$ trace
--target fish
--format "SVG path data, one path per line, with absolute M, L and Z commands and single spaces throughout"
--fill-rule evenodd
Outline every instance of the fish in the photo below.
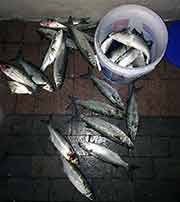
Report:
M 58 31 L 55 36 L 51 42 L 51 43 L 45 56 L 43 60 L 42 65 L 40 69 L 41 71 L 45 71 L 47 67 L 48 66 L 54 62 L 57 56 L 58 52 L 59 49 L 62 44 L 63 38 L 63 31 L 62 29 Z
M 62 158 L 64 172 L 67 176 L 70 181 L 79 192 L 86 197 L 91 200 L 94 200 L 95 198 L 95 196 L 88 182 L 85 177 L 77 166 L 74 165 L 67 161 L 66 159 Z
M 73 97 L 70 97 L 70 98 L 75 105 L 78 105 L 84 108 L 92 111 L 93 112 L 110 117 L 116 118 L 117 119 L 121 119 L 125 116 L 124 111 L 123 111 L 108 104 L 103 102 L 92 100 L 81 100 L 77 98 Z
M 121 97 L 120 96 L 117 90 L 111 86 L 111 85 L 104 81 L 100 79 L 99 79 L 92 74 L 91 73 L 90 77 L 93 82 L 99 91 L 113 104 L 118 107 L 122 109 L 125 109 L 125 107 Z
M 129 135 L 131 139 L 132 140 L 134 141 L 136 137 L 138 129 L 139 124 L 139 120 L 138 105 L 135 93 L 135 89 L 134 84 L 132 84 L 130 96 L 128 100 L 127 108 L 126 112 L 127 116 L 126 121 L 127 126 Z
M 58 53 L 53 66 L 53 74 L 55 83 L 57 88 L 61 88 L 63 85 L 65 77 L 67 66 L 67 55 L 66 40 L 66 36 L 64 35 L 62 43 L 58 51 Z
M 49 19 L 44 19 L 46 20 L 43 20 L 40 22 L 40 26 L 53 29 L 62 29 L 67 30 L 67 26 L 66 26 L 61 23 L 56 21 L 57 20 Z
M 126 133 L 116 126 L 104 120 L 97 117 L 85 117 L 81 115 L 80 116 L 81 120 L 86 123 L 88 127 L 92 128 L 96 131 L 100 133 L 101 135 L 119 144 L 121 144 L 127 146 L 129 148 L 133 148 L 134 146 L 134 145 L 130 139 L 126 134 Z
M 37 32 L 42 36 L 48 39 L 52 40 L 57 32 L 58 31 L 49 28 L 45 28 L 41 27 L 37 29 Z
M 140 54 L 133 62 L 133 66 L 136 67 L 141 67 L 146 65 L 145 59 L 143 54 L 141 52 Z
M 76 45 L 78 47 L 81 54 L 88 62 L 91 66 L 96 68 L 97 66 L 96 60 L 95 53 L 89 42 L 83 32 L 80 31 L 75 28 L 74 26 L 70 25 L 69 26 L 69 30 Z
M 30 90 L 24 85 L 15 81 L 8 81 L 8 85 L 10 90 L 12 94 L 30 94 L 30 96 L 33 92 Z
M 43 89 L 48 91 L 53 93 L 54 89 L 52 85 L 48 79 L 43 72 L 41 72 L 37 66 L 33 64 L 28 61 L 26 61 L 23 57 L 23 55 L 21 51 L 19 51 L 16 57 L 16 62 L 21 65 L 29 76 L 30 76 L 34 83 L 36 83 L 38 85 L 42 86 Z
M 127 30 L 124 31 L 116 33 L 113 33 L 110 38 L 112 38 L 112 39 L 117 41 L 127 46 L 133 47 L 134 48 L 142 52 L 143 52 L 143 53 L 146 57 L 146 64 L 149 64 L 150 60 L 150 52 L 149 48 L 143 39 L 139 36 Z
M 37 85 L 25 71 L 21 70 L 17 67 L 13 65 L 7 64 L 0 64 L 0 69 L 5 75 L 13 80 L 30 87 L 33 89 L 34 92 L 37 88 Z
M 52 40 L 57 32 L 58 31 L 52 30 L 54 29 L 44 28 L 39 28 L 37 31 L 39 34 L 48 39 Z M 69 48 L 73 49 L 77 49 L 77 48 L 74 42 L 71 38 L 67 37 L 66 38 L 66 46 Z
M 128 50 L 130 48 L 124 45 L 123 45 L 114 50 L 109 54 L 109 57 L 112 62 L 118 61 L 119 57 L 120 59 Z
M 120 166 L 124 168 L 128 171 L 129 169 L 129 164 L 123 160 L 122 159 L 117 153 L 109 149 L 102 145 L 96 143 L 88 142 L 79 142 L 78 145 L 87 152 L 91 155 L 98 159 L 99 159 L 105 162 L 116 166 Z
M 139 50 L 132 48 L 131 48 L 123 55 L 122 55 L 121 59 L 115 61 L 118 65 L 122 67 L 126 67 L 132 63 L 133 63 L 134 60 L 139 56 L 140 52 Z
M 101 49 L 104 54 L 106 54 L 106 53 L 112 44 L 113 40 L 112 37 L 108 37 L 110 38 L 107 38 L 103 41 L 101 45 Z
M 55 147 L 59 152 L 65 159 L 73 164 L 77 165 L 79 164 L 79 160 L 72 146 L 68 140 L 58 131 L 53 128 L 51 123 L 48 121 L 46 122 L 44 121 L 47 126 L 48 130 L 50 134 L 50 136 L 49 138 L 51 142 L 52 142 Z

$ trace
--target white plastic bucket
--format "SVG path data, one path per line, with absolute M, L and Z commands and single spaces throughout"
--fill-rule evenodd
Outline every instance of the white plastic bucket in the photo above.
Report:
M 96 52 L 103 72 L 107 79 L 115 82 L 122 83 L 128 83 L 135 79 L 136 79 L 152 71 L 160 61 L 164 55 L 167 46 L 168 40 L 168 34 L 166 26 L 158 14 L 147 8 L 142 6 L 130 4 L 131 5 L 124 5 L 116 8 L 112 10 L 103 17 L 100 22 L 96 30 L 95 37 L 95 42 L 94 40 Z M 105 38 L 112 32 L 117 32 L 128 27 L 135 28 L 139 33 L 143 32 L 144 36 L 147 40 L 152 40 L 153 44 L 151 50 L 151 63 L 145 66 L 134 68 L 121 67 L 110 60 L 104 55 L 100 47 Z

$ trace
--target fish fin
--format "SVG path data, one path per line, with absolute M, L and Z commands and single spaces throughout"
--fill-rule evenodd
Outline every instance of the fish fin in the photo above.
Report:
M 127 171 L 128 177 L 132 183 L 134 180 L 134 172 L 137 168 L 138 169 L 142 167 L 132 164 L 128 166 Z
M 68 24 L 71 25 L 73 25 L 73 17 L 71 16 L 69 16 L 68 20 Z

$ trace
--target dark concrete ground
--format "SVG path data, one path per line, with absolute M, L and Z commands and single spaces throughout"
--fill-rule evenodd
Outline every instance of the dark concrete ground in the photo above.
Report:
M 91 130 L 85 128 L 83 124 L 75 119 L 71 119 L 71 108 L 65 110 L 70 101 L 68 96 L 78 96 L 83 99 L 94 99 L 102 101 L 106 101 L 88 79 L 77 78 L 79 75 L 87 72 L 87 64 L 78 52 L 69 54 L 69 59 L 67 77 L 63 88 L 52 93 L 42 91 L 33 96 L 23 95 L 10 95 L 7 86 L 6 79 L 1 74 L 0 90 L 0 102 L 6 115 L 0 130 L 1 139 L 0 150 L 0 201 L 79 201 L 87 201 L 70 183 L 63 172 L 61 163 L 57 152 L 48 139 L 49 135 L 47 129 L 40 120 L 48 120 L 52 114 L 53 125 L 69 138 L 73 146 L 79 155 L 81 164 L 81 169 L 90 183 L 97 197 L 97 201 L 148 202 L 180 202 L 180 123 L 180 95 L 178 92 L 178 86 L 180 86 L 180 71 L 175 67 L 163 60 L 158 66 L 156 70 L 138 81 L 138 85 L 144 87 L 138 94 L 138 98 L 139 110 L 141 115 L 140 126 L 135 145 L 135 150 L 129 154 L 127 149 L 99 136 Z M 35 30 L 39 25 L 35 23 L 5 22 L 0 22 L 0 50 L 1 60 L 7 61 L 15 56 L 20 46 L 22 47 L 25 58 L 40 66 L 44 54 L 48 46 L 48 41 L 40 39 Z M 129 181 L 126 171 L 121 168 L 117 168 L 99 161 L 88 155 L 77 146 L 78 141 L 88 140 L 89 137 L 96 142 L 103 144 L 117 152 L 126 160 L 131 164 L 135 164 L 141 167 L 134 172 L 134 178 L 133 183 Z M 122 86 L 114 85 L 119 91 L 123 97 L 125 102 L 128 94 L 128 86 Z M 108 119 L 110 121 L 126 131 L 125 122 L 123 121 Z M 52 68 L 49 66 L 47 74 L 52 80 Z M 91 116 L 94 115 L 86 111 L 80 111 Z

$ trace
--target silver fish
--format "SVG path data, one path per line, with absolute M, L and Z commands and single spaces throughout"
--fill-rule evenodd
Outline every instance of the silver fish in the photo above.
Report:
M 34 92 L 31 91 L 24 85 L 15 81 L 8 81 L 8 83 L 11 93 L 16 94 L 30 94 L 30 95 Z
M 93 112 L 101 114 L 106 116 L 115 118 L 120 119 L 124 117 L 124 112 L 121 110 L 110 105 L 99 101 L 91 100 L 82 100 L 74 98 L 72 98 L 76 105 L 79 105 L 86 109 L 93 111 Z
M 77 165 L 78 163 L 79 165 L 79 161 L 77 156 L 73 148 L 69 142 L 65 139 L 63 135 L 58 132 L 58 131 L 54 129 L 50 123 L 49 122 L 47 126 L 50 134 L 50 140 L 58 151 L 59 151 L 61 155 L 62 153 L 62 156 L 70 162 Z
M 85 177 L 81 172 L 79 168 L 74 165 L 73 165 L 67 161 L 63 158 L 62 157 L 63 167 L 64 171 L 70 181 L 74 186 L 81 194 L 85 196 L 91 200 L 94 200 L 95 198 L 93 193 L 88 182 Z
M 133 62 L 133 66 L 136 67 L 141 67 L 146 65 L 145 59 L 143 54 L 141 52 L 140 54 Z
M 28 75 L 27 73 L 23 71 L 12 65 L 6 64 L 0 64 L 0 69 L 5 75 L 13 80 L 30 87 L 35 91 L 37 87 L 37 86 Z
M 99 79 L 93 75 L 89 78 L 91 78 L 95 85 L 99 90 L 111 103 L 120 108 L 125 109 L 124 104 L 117 90 L 111 86 L 111 85 L 104 81 Z
M 125 168 L 127 171 L 129 168 L 129 167 L 128 163 L 123 160 L 122 159 L 117 153 L 111 150 L 106 148 L 106 147 L 96 143 L 86 142 L 79 142 L 79 146 L 89 153 L 91 155 L 98 159 L 99 159 L 107 163 L 108 163 L 112 164 L 116 166 L 121 166 Z
M 105 54 L 107 52 L 111 45 L 113 41 L 112 37 L 110 37 L 106 39 L 102 42 L 101 47 L 103 53 Z
M 121 129 L 114 125 L 97 117 L 85 117 L 81 116 L 82 121 L 84 121 L 88 126 L 92 128 L 98 132 L 103 136 L 110 139 L 111 140 L 119 144 L 121 144 L 125 145 L 129 148 L 133 148 L 134 145 L 133 144 L 130 139 Z
M 79 49 L 81 54 L 89 63 L 92 67 L 97 67 L 95 53 L 89 42 L 84 34 L 85 33 L 83 33 L 75 28 L 75 27 L 71 25 L 72 26 L 69 26 L 70 33 L 72 34 L 74 40 L 76 45 Z
M 119 57 L 120 59 L 128 50 L 130 48 L 124 45 L 123 45 L 118 48 L 112 51 L 109 56 L 111 61 L 113 62 L 118 61 Z
M 134 87 L 132 87 L 131 91 L 132 91 L 130 96 L 128 100 L 127 111 L 127 117 L 126 121 L 129 134 L 129 135 L 133 141 L 134 140 L 135 140 L 138 129 L 139 121 L 138 105 L 137 103 Z
M 38 67 L 33 64 L 29 62 L 24 59 L 22 54 L 20 53 L 19 53 L 16 59 L 16 62 L 22 66 L 26 72 L 37 85 L 41 85 L 43 89 L 48 91 L 53 93 L 54 89 L 52 85 L 48 79 L 43 73 L 43 72 L 40 71 Z
M 37 32 L 44 37 L 46 37 L 48 39 L 53 39 L 55 35 L 57 32 L 58 31 L 49 28 L 45 28 L 41 27 L 42 28 L 38 28 Z
M 59 49 L 62 44 L 63 38 L 63 30 L 59 30 L 56 34 L 50 45 L 48 50 L 43 60 L 42 66 L 41 67 L 41 71 L 45 71 L 48 65 L 52 64 L 55 60 L 57 56 L 58 52 Z
M 139 50 L 132 48 L 130 48 L 127 53 L 123 55 L 119 61 L 114 61 L 117 62 L 118 65 L 122 67 L 126 67 L 132 63 L 140 54 Z
M 122 31 L 124 32 L 113 33 L 111 36 L 112 39 L 117 41 L 127 46 L 129 46 L 139 50 L 139 51 L 143 52 L 146 57 L 146 64 L 149 64 L 150 60 L 150 51 L 144 40 L 140 37 L 139 36 L 128 31 Z
M 52 29 L 46 28 L 40 28 L 36 31 L 41 35 L 42 35 L 46 38 L 52 40 L 56 34 L 58 32 Z M 73 49 L 77 49 L 77 48 L 73 40 L 67 37 L 66 38 L 66 46 L 69 48 Z
M 57 88 L 63 87 L 62 86 L 64 82 L 66 70 L 67 62 L 67 50 L 66 46 L 65 35 L 64 38 L 60 47 L 58 51 L 58 53 L 55 61 L 53 67 L 53 74 L 55 83 Z

